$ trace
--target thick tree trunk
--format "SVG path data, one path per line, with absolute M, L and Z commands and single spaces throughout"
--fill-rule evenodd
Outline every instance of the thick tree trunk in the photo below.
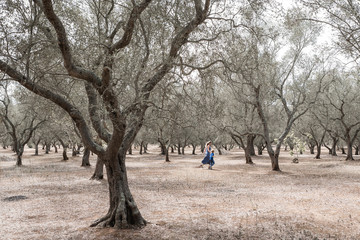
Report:
M 317 145 L 317 152 L 315 158 L 316 159 L 320 159 L 321 151 L 321 144 Z
M 63 146 L 63 155 L 62 153 L 63 157 L 64 162 L 65 161 L 69 159 L 67 155 L 67 147 L 65 146 Z
M 38 156 L 39 155 L 39 151 L 38 146 L 40 144 L 35 144 L 35 156 Z
M 278 157 L 279 159 L 279 154 L 269 153 L 270 159 L 271 159 L 272 169 L 274 171 L 280 171 Z
M 314 152 L 315 148 L 315 145 L 309 145 L 310 154 L 315 154 L 315 150 Z
M 328 150 L 328 152 L 331 156 L 332 152 L 332 148 L 328 146 L 324 143 L 324 148 L 325 146 Z
M 99 180 L 103 179 L 103 174 L 104 164 L 102 160 L 98 157 L 97 156 L 97 160 L 95 169 L 94 173 L 91 178 L 91 180 Z
M 191 144 L 192 146 L 192 155 L 196 155 L 196 144 Z
M 182 146 L 181 151 L 182 155 L 185 155 L 185 146 Z
M 58 149 L 56 144 L 54 143 L 53 145 L 55 153 L 58 153 Z
M 166 148 L 165 144 L 164 144 L 160 141 L 159 141 L 161 149 L 161 155 L 165 155 L 166 153 Z
M 82 159 L 82 163 L 81 166 L 84 167 L 86 167 L 91 166 L 89 161 L 90 155 L 90 150 L 87 146 L 86 148 L 85 146 L 83 155 Z
M 45 146 L 45 154 L 49 154 L 51 146 L 51 144 L 50 143 L 46 143 Z
M 143 141 L 141 141 L 140 146 L 139 154 L 142 155 L 143 153 Z
M 341 147 L 342 154 L 344 154 L 345 156 L 346 152 L 344 147 L 343 147 Z
M 253 162 L 251 156 L 251 148 L 248 144 L 247 147 L 244 149 L 245 155 L 246 164 L 253 164 Z
M 331 155 L 333 156 L 337 156 L 336 149 L 337 144 L 338 140 L 337 138 L 332 138 L 333 142 L 332 141 Z
M 169 157 L 169 147 L 166 148 L 165 157 L 165 162 L 170 162 Z
M 347 155 L 346 160 L 354 160 L 352 152 L 352 143 L 351 141 L 347 141 Z
M 254 156 L 256 155 L 255 152 L 254 144 L 254 140 L 256 137 L 256 135 L 249 134 L 251 135 L 247 135 L 247 145 L 246 145 L 249 150 L 249 152 L 250 156 Z
M 148 144 L 146 144 L 148 143 L 144 144 L 144 154 L 146 154 L 148 149 L 147 148 Z
M 220 148 L 218 149 L 217 149 L 219 153 L 219 155 L 222 155 L 222 152 Z
M 22 166 L 22 156 L 21 155 L 17 155 L 16 167 L 17 166 Z
M 181 155 L 181 146 L 179 142 L 177 146 L 178 155 Z
M 359 146 L 357 146 L 355 147 L 355 151 L 354 155 L 359 155 Z
M 24 147 L 21 147 L 21 146 L 17 149 L 16 150 L 17 157 L 16 166 L 22 166 L 22 154 L 23 156 Z
M 100 219 L 96 220 L 91 226 L 96 226 L 100 224 L 105 227 L 127 228 L 134 227 L 141 227 L 146 225 L 146 222 L 142 216 L 134 200 L 129 188 L 128 183 L 125 164 L 125 154 L 118 153 L 118 159 L 114 160 L 104 161 L 106 166 L 109 189 L 109 193 L 110 205 L 108 212 L 105 216 Z

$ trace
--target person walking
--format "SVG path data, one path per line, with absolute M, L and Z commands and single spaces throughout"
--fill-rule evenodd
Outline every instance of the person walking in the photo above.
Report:
M 210 158 L 211 148 L 212 142 L 210 141 L 208 142 L 207 142 L 205 147 L 206 149 L 205 148 L 206 152 L 205 150 L 205 156 L 201 163 L 202 164 L 198 167 L 202 168 L 204 164 L 210 164 Z

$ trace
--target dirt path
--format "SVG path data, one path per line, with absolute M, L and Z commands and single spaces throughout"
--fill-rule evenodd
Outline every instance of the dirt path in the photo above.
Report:
M 289 156 L 285 152 L 279 160 L 283 173 L 270 172 L 270 163 L 266 155 L 254 157 L 255 165 L 246 165 L 242 153 L 232 152 L 222 156 L 216 156 L 216 164 L 213 170 L 195 168 L 199 163 L 202 155 L 171 156 L 172 163 L 165 163 L 154 148 L 151 154 L 129 156 L 127 162 L 130 187 L 144 217 L 149 223 L 147 227 L 139 230 L 121 230 L 94 228 L 88 227 L 92 221 L 106 213 L 108 204 L 107 183 L 89 180 L 95 164 L 95 158 L 91 158 L 92 168 L 80 168 L 81 157 L 72 158 L 66 162 L 61 161 L 61 155 L 53 153 L 37 157 L 31 156 L 33 150 L 29 149 L 25 151 L 24 166 L 20 168 L 14 167 L 15 161 L 3 161 L 13 155 L 8 150 L 0 150 L 0 239 L 300 239 L 314 239 L 315 237 L 329 239 L 360 239 L 360 161 L 351 162 L 339 161 L 345 157 L 323 156 L 322 160 L 316 160 L 310 155 L 299 156 L 300 164 L 292 164 Z M 22 194 L 28 198 L 16 201 L 4 201 L 5 198 Z

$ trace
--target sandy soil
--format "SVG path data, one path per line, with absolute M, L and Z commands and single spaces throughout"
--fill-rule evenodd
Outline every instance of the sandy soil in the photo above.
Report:
M 88 227 L 92 221 L 106 213 L 108 205 L 107 180 L 101 182 L 88 180 L 94 170 L 95 158 L 91 158 L 92 168 L 80 168 L 81 157 L 74 157 L 66 162 L 61 161 L 61 155 L 53 153 L 36 157 L 32 156 L 33 149 L 27 149 L 24 158 L 24 167 L 14 167 L 15 162 L 7 159 L 15 157 L 7 150 L 0 150 L 0 239 L 318 239 L 360 239 L 360 161 L 343 162 L 344 156 L 334 157 L 326 155 L 320 160 L 315 160 L 311 154 L 299 156 L 300 164 L 291 164 L 291 158 L 287 153 L 283 153 L 280 162 L 283 173 L 270 172 L 270 162 L 266 155 L 254 157 L 255 165 L 246 165 L 242 153 L 237 151 L 216 157 L 216 164 L 213 170 L 196 168 L 203 155 L 192 156 L 188 152 L 185 156 L 171 155 L 172 163 L 165 163 L 158 153 L 158 149 L 152 148 L 150 154 L 129 156 L 127 162 L 130 187 L 144 217 L 149 223 L 145 228 L 134 230 L 123 230 L 95 228 Z M 4 198 L 23 194 L 27 199 L 8 202 Z

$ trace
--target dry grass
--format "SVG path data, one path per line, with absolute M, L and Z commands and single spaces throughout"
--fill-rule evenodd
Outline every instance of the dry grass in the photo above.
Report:
M 289 155 L 283 153 L 280 163 L 283 173 L 270 172 L 270 160 L 265 156 L 254 157 L 255 165 L 246 165 L 241 152 L 232 152 L 222 156 L 216 156 L 216 164 L 213 171 L 205 169 L 195 168 L 200 162 L 202 155 L 171 156 L 172 163 L 166 163 L 154 147 L 151 154 L 129 156 L 127 162 L 130 187 L 144 217 L 149 223 L 145 228 L 137 230 L 124 230 L 93 228 L 88 227 L 92 221 L 106 213 L 108 204 L 107 183 L 88 180 L 92 173 L 95 159 L 91 158 L 92 168 L 80 168 L 81 157 L 70 158 L 67 162 L 61 161 L 61 155 L 53 153 L 36 157 L 31 156 L 33 149 L 25 151 L 24 166 L 20 168 L 14 166 L 15 161 L 7 161 L 13 154 L 6 150 L 0 150 L 0 234 L 0 239 L 360 239 L 360 162 L 356 161 L 351 162 L 341 161 L 344 157 L 332 157 L 325 154 L 321 160 L 316 160 L 310 155 L 299 156 L 300 164 L 293 164 Z M 23 194 L 27 199 L 15 201 L 3 201 L 5 198 Z

